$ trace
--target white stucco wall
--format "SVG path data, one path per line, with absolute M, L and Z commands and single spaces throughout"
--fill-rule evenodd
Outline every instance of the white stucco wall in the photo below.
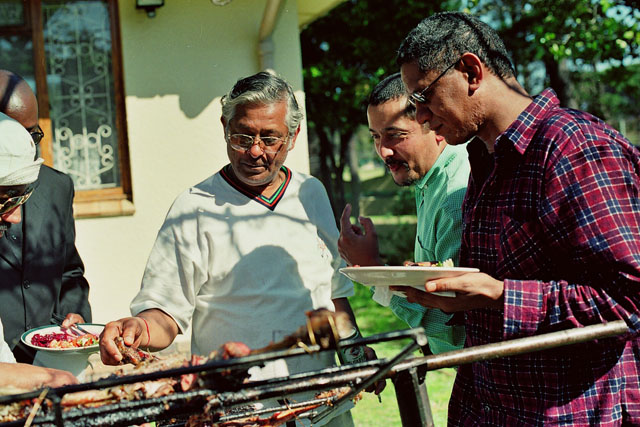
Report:
M 220 97 L 228 91 L 238 78 L 258 72 L 257 38 L 265 0 L 237 0 L 222 8 L 204 0 L 168 0 L 153 19 L 135 7 L 132 0 L 119 0 L 127 121 L 135 214 L 131 216 L 76 220 L 77 245 L 86 267 L 86 275 L 91 285 L 90 298 L 95 322 L 102 323 L 129 315 L 129 303 L 139 288 L 147 258 L 159 228 L 171 203 L 180 192 L 219 170 L 227 161 L 220 116 Z M 292 84 L 300 103 L 304 106 L 296 0 L 287 0 L 274 31 L 276 71 Z M 305 121 L 296 146 L 285 163 L 293 169 L 308 172 L 308 147 Z

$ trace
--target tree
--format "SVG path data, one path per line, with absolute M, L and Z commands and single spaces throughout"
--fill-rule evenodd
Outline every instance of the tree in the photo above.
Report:
M 410 0 L 348 0 L 301 32 L 301 39 L 310 141 L 310 156 L 316 159 L 311 170 L 325 184 L 337 217 L 345 203 L 343 175 L 349 164 L 358 165 L 357 159 L 350 159 L 358 150 L 348 150 L 360 125 L 366 123 L 365 100 L 372 88 L 384 77 L 399 70 L 395 63 L 396 50 L 405 36 L 422 18 L 441 10 L 464 10 L 479 16 L 499 32 L 512 55 L 520 80 L 532 94 L 549 85 L 554 88 L 565 105 L 580 105 L 586 102 L 579 96 L 586 91 L 572 90 L 572 85 L 579 82 L 575 75 L 595 71 L 596 64 L 611 67 L 640 56 L 639 10 L 635 0 L 447 0 L 439 3 Z M 599 89 L 598 94 L 619 87 L 610 80 L 606 91 Z M 611 73 L 607 79 L 627 78 L 621 74 Z M 350 170 L 353 180 L 357 181 L 357 170 Z M 603 96 L 600 102 L 611 99 Z
M 629 62 L 640 55 L 640 10 L 629 0 L 473 0 L 471 11 L 493 26 L 500 34 L 511 54 L 521 79 L 530 92 L 535 93 L 543 86 L 549 85 L 557 92 L 562 104 L 575 107 L 580 103 L 572 89 L 572 74 L 593 71 L 594 66 L 614 66 L 624 60 Z M 534 75 L 542 75 L 544 79 L 535 79 Z
M 576 97 L 579 101 L 578 108 L 588 111 L 611 123 L 633 142 L 640 146 L 640 124 L 638 120 L 640 116 L 640 109 L 638 105 L 638 99 L 640 99 L 640 64 L 632 64 L 627 66 L 612 67 L 600 71 L 596 70 L 589 72 L 578 73 L 573 76 L 575 92 Z
M 321 180 L 327 189 L 337 217 L 345 203 L 343 174 L 349 162 L 349 144 L 357 130 L 367 120 L 364 104 L 371 89 L 384 77 L 398 71 L 395 61 L 395 53 L 402 39 L 422 18 L 439 10 L 439 5 L 428 2 L 405 0 L 377 0 L 359 1 L 351 0 L 340 5 L 326 16 L 314 22 L 301 33 L 301 38 L 307 111 L 310 136 L 311 154 L 320 157 L 314 172 Z M 357 178 L 357 170 L 350 173 Z

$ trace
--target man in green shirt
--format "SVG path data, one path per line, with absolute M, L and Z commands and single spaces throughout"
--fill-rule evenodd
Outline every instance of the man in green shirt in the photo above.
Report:
M 415 107 L 409 103 L 400 75 L 397 73 L 386 78 L 375 87 L 368 100 L 367 116 L 376 151 L 391 173 L 396 184 L 401 186 L 414 185 L 417 211 L 417 229 L 414 252 L 414 261 L 445 261 L 451 258 L 457 266 L 462 230 L 462 206 L 470 170 L 465 145 L 453 146 L 447 145 L 445 139 L 415 121 Z M 464 343 L 464 325 L 447 325 L 452 316 L 437 309 L 430 309 L 416 303 L 409 303 L 406 299 L 396 295 L 390 297 L 379 290 L 374 293 L 374 299 L 384 305 L 388 305 L 394 313 L 411 327 L 424 327 L 429 340 L 430 351 L 434 354 L 461 348 Z M 368 266 L 382 265 L 375 228 L 371 220 L 363 217 L 358 218 L 361 226 L 350 223 L 351 206 L 347 205 L 342 213 L 339 246 L 340 255 L 351 265 Z

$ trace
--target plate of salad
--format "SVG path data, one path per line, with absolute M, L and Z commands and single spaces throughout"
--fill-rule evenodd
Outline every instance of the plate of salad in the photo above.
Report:
M 99 347 L 99 336 L 105 326 L 101 324 L 85 323 L 77 324 L 90 333 L 78 335 L 70 329 L 63 329 L 57 325 L 44 326 L 32 329 L 24 333 L 21 337 L 21 341 L 26 345 L 39 351 L 63 353 L 68 352 L 72 353 L 85 352 L 89 353 L 98 351 Z

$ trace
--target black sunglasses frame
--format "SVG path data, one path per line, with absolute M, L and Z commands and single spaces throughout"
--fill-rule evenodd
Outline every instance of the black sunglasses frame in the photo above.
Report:
M 409 97 L 409 101 L 415 105 L 420 104 L 424 105 L 428 103 L 428 99 L 424 94 L 429 91 L 442 77 L 462 59 L 461 57 L 442 71 L 429 85 L 420 91 L 412 93 Z
M 44 133 L 38 124 L 33 129 L 29 131 L 35 145 L 38 145 L 44 137 Z
M 4 215 L 4 214 L 21 205 L 25 203 L 33 193 L 33 187 L 29 187 L 20 195 L 7 198 L 4 202 L 0 203 L 0 215 Z

